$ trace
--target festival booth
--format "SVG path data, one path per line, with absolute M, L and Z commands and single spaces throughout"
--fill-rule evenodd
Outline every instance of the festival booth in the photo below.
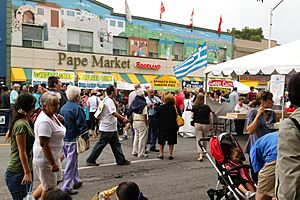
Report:
M 209 90 L 207 91 L 212 92 L 218 90 L 221 92 L 224 91 L 226 93 L 230 93 L 232 89 L 234 86 L 234 85 L 232 81 L 222 80 L 209 80 L 208 83 Z
M 281 83 L 281 94 L 274 95 L 274 100 L 278 100 L 278 96 L 282 97 L 284 89 L 284 80 L 286 75 L 290 75 L 300 71 L 300 58 L 299 54 L 300 48 L 300 39 L 286 44 L 262 51 L 249 55 L 215 65 L 208 66 L 205 70 L 206 78 L 208 74 L 219 75 L 226 75 L 224 76 L 232 75 L 230 76 L 241 75 L 247 73 L 251 75 L 258 75 L 256 74 L 265 75 L 277 75 L 273 77 L 277 83 Z M 284 76 L 276 77 L 278 74 Z M 285 108 L 282 106 L 282 110 Z M 277 90 L 279 88 L 276 86 Z M 283 113 L 282 117 L 285 115 Z

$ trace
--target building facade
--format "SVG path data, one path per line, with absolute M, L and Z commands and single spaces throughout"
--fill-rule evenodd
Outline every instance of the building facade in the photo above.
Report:
M 15 82 L 24 82 L 31 84 L 37 79 L 42 79 L 52 73 L 65 72 L 64 76 L 68 77 L 67 73 L 72 72 L 67 82 L 73 82 L 82 81 L 82 77 L 90 77 L 94 74 L 111 74 L 115 81 L 121 81 L 131 83 L 149 83 L 155 78 L 163 75 L 174 76 L 173 68 L 194 52 L 203 42 L 207 43 L 208 64 L 216 64 L 233 58 L 233 39 L 232 35 L 225 33 L 218 35 L 216 31 L 194 27 L 192 31 L 185 25 L 165 22 L 133 16 L 133 20 L 130 24 L 123 14 L 114 13 L 112 8 L 97 1 L 91 0 L 34 0 L 30 1 L 18 0 L 12 0 L 10 27 L 11 43 L 10 63 L 6 71 L 6 79 Z M 200 80 L 204 75 L 202 69 L 189 75 L 185 80 Z

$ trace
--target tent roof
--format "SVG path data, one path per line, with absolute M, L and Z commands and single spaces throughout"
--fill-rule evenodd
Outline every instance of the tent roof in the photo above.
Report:
M 242 75 L 247 72 L 253 75 L 257 75 L 255 74 L 262 73 L 268 75 L 273 74 L 275 71 L 279 74 L 288 74 L 294 70 L 299 73 L 300 69 L 300 58 L 299 54 L 300 50 L 300 40 L 296 40 L 296 41 L 272 48 L 242 57 L 225 62 L 220 64 L 208 66 L 205 70 L 205 73 L 211 73 L 215 75 L 221 75 L 219 74 L 229 75 L 234 72 L 238 75 Z

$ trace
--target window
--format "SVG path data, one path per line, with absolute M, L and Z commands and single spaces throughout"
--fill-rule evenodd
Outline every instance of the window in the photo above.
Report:
M 28 47 L 43 47 L 43 27 L 37 26 L 23 25 L 22 30 L 22 34 L 23 46 Z
M 67 16 L 75 16 L 75 12 L 73 11 L 68 10 L 67 12 Z
M 44 9 L 42 8 L 38 8 L 37 10 L 37 14 L 42 15 L 44 15 Z
M 78 15 L 81 15 L 81 13 L 79 12 L 75 13 Z
M 181 43 L 176 43 L 173 45 L 174 59 L 177 60 L 183 60 L 183 44 Z
M 70 51 L 77 51 L 88 52 L 92 52 L 93 50 L 93 33 L 91 32 L 87 32 L 71 30 L 68 30 L 67 34 L 68 40 L 68 45 L 67 49 Z
M 61 15 L 64 15 L 64 10 L 61 10 Z
M 51 10 L 51 27 L 59 27 L 59 12 L 54 10 Z
M 114 23 L 116 23 L 115 20 L 110 20 L 110 26 L 115 27 L 116 24 Z
M 119 28 L 123 28 L 124 26 L 124 22 L 122 21 L 118 21 L 118 26 Z
M 113 37 L 113 54 L 120 55 L 128 55 L 128 39 L 126 38 Z
M 149 57 L 154 58 L 158 58 L 158 42 L 159 44 L 158 40 L 153 39 L 149 39 Z

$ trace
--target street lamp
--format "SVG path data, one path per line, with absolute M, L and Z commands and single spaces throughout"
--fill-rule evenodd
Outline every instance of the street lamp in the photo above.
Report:
M 271 48 L 271 36 L 272 22 L 273 11 L 285 0 L 281 0 L 275 7 L 271 8 L 270 13 L 270 20 L 269 35 L 268 44 L 268 48 Z

